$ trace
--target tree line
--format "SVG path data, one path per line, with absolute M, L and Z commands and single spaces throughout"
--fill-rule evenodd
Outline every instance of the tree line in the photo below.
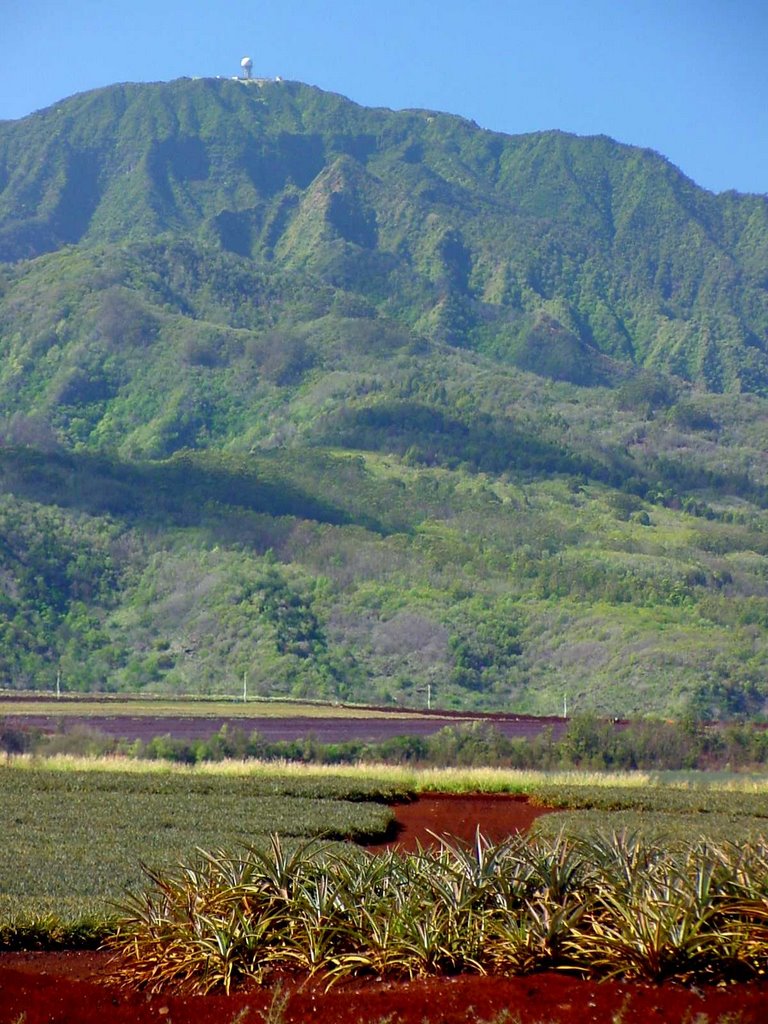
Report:
M 225 725 L 207 739 L 185 739 L 162 734 L 145 741 L 120 739 L 83 726 L 48 734 L 14 725 L 10 718 L 0 723 L 0 747 L 7 759 L 23 753 L 44 757 L 65 754 L 87 756 L 116 756 L 188 764 L 235 759 L 281 760 L 311 764 L 385 763 L 423 767 L 489 767 L 548 770 L 576 768 L 594 770 L 736 770 L 761 767 L 768 763 L 768 727 L 759 723 L 731 723 L 723 725 L 690 721 L 640 720 L 621 724 L 586 714 L 572 718 L 560 738 L 549 727 L 533 738 L 508 738 L 491 722 L 483 721 L 446 726 L 431 736 L 402 735 L 375 743 L 356 740 L 334 743 L 321 743 L 311 732 L 297 740 L 269 741 L 257 731 L 250 732 Z

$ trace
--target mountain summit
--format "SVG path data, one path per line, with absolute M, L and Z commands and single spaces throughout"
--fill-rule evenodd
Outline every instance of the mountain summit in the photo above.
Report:
M 394 316 L 429 338 L 467 347 L 554 377 L 589 383 L 607 372 L 599 356 L 676 374 L 714 391 L 768 390 L 768 201 L 765 197 L 706 193 L 654 152 L 617 144 L 606 137 L 580 138 L 553 131 L 513 137 L 482 130 L 461 118 L 422 111 L 371 110 L 301 83 L 202 79 L 150 85 L 120 85 L 71 98 L 19 122 L 0 124 L 0 260 L 29 259 L 64 247 L 139 243 L 171 237 L 244 258 L 264 270 L 308 275 Z

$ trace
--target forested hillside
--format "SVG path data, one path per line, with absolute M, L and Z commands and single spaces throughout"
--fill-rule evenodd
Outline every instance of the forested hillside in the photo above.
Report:
M 567 693 L 570 706 L 606 714 L 760 715 L 766 708 L 768 593 L 768 199 L 706 193 L 656 153 L 555 132 L 507 137 L 444 114 L 371 110 L 299 83 L 183 80 L 167 84 L 115 86 L 69 99 L 18 122 L 0 122 L 0 686 L 50 688 L 59 670 L 66 688 L 235 693 L 245 670 L 256 693 L 425 704 L 427 684 L 441 705 L 555 713 Z

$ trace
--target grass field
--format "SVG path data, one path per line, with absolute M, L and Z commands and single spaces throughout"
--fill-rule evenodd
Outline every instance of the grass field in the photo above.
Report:
M 0 718 L 24 715 L 53 715 L 69 718 L 74 717 L 131 716 L 217 718 L 287 717 L 375 718 L 403 717 L 403 713 L 330 703 L 310 703 L 286 700 L 252 699 L 245 701 L 235 695 L 230 699 L 148 699 L 144 696 L 134 699 L 121 695 L 117 697 L 104 696 L 96 699 L 67 696 L 42 699 L 37 694 L 34 701 L 9 698 L 0 703 Z M 419 712 L 414 710 L 411 715 L 418 716 Z

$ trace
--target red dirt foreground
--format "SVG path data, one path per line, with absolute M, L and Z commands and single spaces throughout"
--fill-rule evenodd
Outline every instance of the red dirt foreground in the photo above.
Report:
M 686 1024 L 766 1024 L 768 1020 L 768 984 L 735 985 L 716 988 L 610 982 L 595 983 L 552 972 L 509 978 L 466 976 L 398 982 L 371 980 L 341 984 L 326 993 L 321 984 L 290 980 L 274 989 L 249 988 L 232 995 L 186 996 L 171 991 L 157 997 L 108 985 L 108 954 L 72 953 L 9 953 L 0 955 L 0 1024 L 226 1024 L 302 1024 L 316 1020 L 328 1024 L 462 1024 L 504 1021 L 508 1024 Z M 477 826 L 494 841 L 526 828 L 542 810 L 519 798 L 500 796 L 462 797 L 435 795 L 395 809 L 401 829 L 396 841 L 405 850 L 432 841 L 431 832 L 472 840 Z

